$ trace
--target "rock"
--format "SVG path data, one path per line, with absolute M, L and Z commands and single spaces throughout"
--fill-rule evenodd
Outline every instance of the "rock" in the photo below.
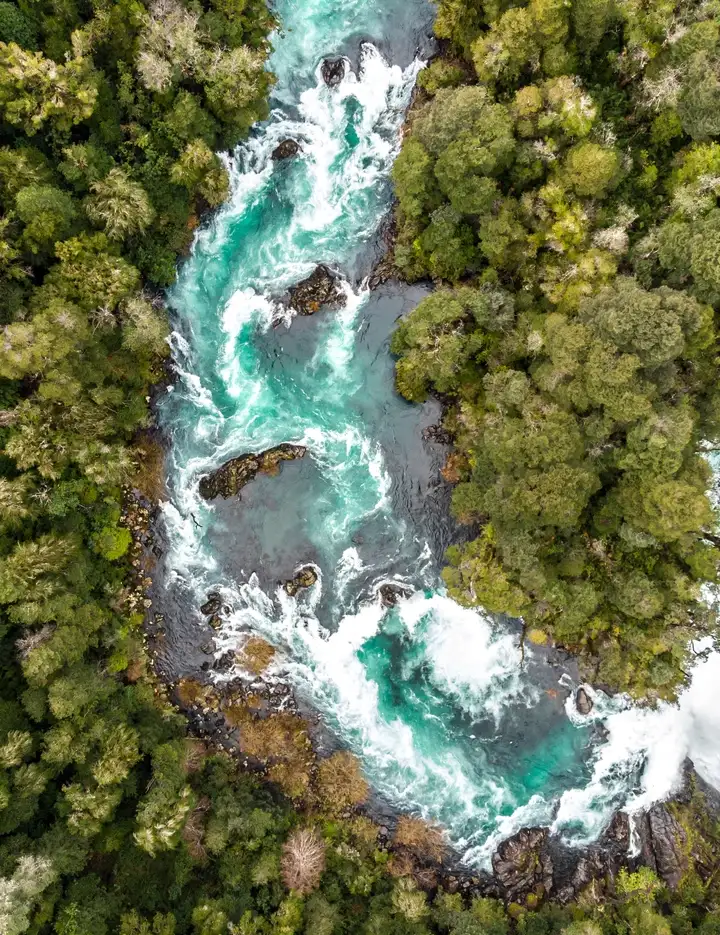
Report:
M 206 616 L 212 616 L 218 613 L 222 606 L 222 598 L 218 592 L 208 592 L 206 601 L 200 608 L 201 613 Z
M 578 713 L 585 716 L 589 714 L 592 710 L 594 705 L 592 700 L 588 695 L 584 688 L 580 687 L 577 691 L 575 698 L 575 703 Z
M 307 450 L 304 446 L 289 444 L 282 444 L 261 453 L 253 453 L 242 455 L 227 462 L 210 474 L 201 478 L 199 486 L 200 494 L 208 501 L 220 496 L 226 499 L 238 495 L 240 490 L 260 473 L 273 476 L 279 473 L 281 461 L 303 458 Z
M 325 59 L 322 64 L 321 69 L 321 74 L 326 85 L 331 88 L 337 87 L 344 78 L 346 65 L 345 60 L 341 58 L 335 59 Z
M 290 302 L 291 306 L 303 315 L 310 315 L 316 312 L 323 306 L 338 308 L 346 305 L 346 297 L 338 285 L 336 277 L 326 265 L 319 265 L 312 274 L 289 290 Z
M 287 594 L 294 597 L 300 589 L 308 588 L 315 584 L 317 580 L 317 574 L 311 566 L 305 566 L 296 573 L 292 579 L 285 582 L 283 587 Z
M 523 903 L 528 895 L 541 896 L 549 894 L 553 887 L 553 863 L 547 848 L 549 833 L 547 828 L 534 827 L 522 829 L 502 843 L 491 859 L 495 878 L 500 885 L 507 901 Z
M 441 424 L 434 424 L 423 429 L 420 436 L 425 440 L 434 442 L 445 445 L 451 445 L 453 440 L 452 434 L 445 429 Z
M 676 889 L 689 869 L 690 860 L 687 835 L 685 830 L 672 814 L 664 802 L 652 806 L 642 818 L 639 829 L 641 842 L 641 855 L 643 862 L 653 869 L 671 890 Z
M 384 606 L 389 607 L 395 606 L 401 597 L 408 597 L 412 594 L 411 590 L 398 585 L 388 583 L 380 586 L 378 590 L 381 600 Z
M 271 157 L 273 160 L 278 161 L 296 156 L 301 150 L 299 143 L 295 140 L 291 139 L 285 139 L 272 152 Z

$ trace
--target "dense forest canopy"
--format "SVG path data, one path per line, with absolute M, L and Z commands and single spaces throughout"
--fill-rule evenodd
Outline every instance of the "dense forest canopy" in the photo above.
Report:
M 245 706 L 224 711 L 229 725 L 240 728 L 242 750 L 272 782 L 255 779 L 208 742 L 188 736 L 186 721 L 153 681 L 141 638 L 145 609 L 135 532 L 146 528 L 148 511 L 127 495 L 134 486 L 153 501 L 157 455 L 147 437 L 149 388 L 163 377 L 167 327 L 157 289 L 170 284 L 202 211 L 224 201 L 229 179 L 216 151 L 236 143 L 267 110 L 269 13 L 261 1 L 0 0 L 0 934 L 5 935 L 429 935 L 629 935 L 713 935 L 720 930 L 716 884 L 691 869 L 673 894 L 647 870 L 619 875 L 607 905 L 553 906 L 534 893 L 523 906 L 435 891 L 443 834 L 415 818 L 400 819 L 389 850 L 375 825 L 356 810 L 369 792 L 355 759 L 345 752 L 316 762 L 302 720 L 286 713 L 262 719 Z M 641 595 L 651 622 L 660 599 L 676 608 L 678 639 L 695 625 L 697 581 L 710 580 L 714 555 L 695 535 L 712 521 L 703 494 L 708 477 L 688 446 L 711 437 L 713 402 L 705 377 L 712 362 L 712 250 L 714 143 L 688 144 L 686 127 L 712 127 L 712 42 L 698 38 L 678 63 L 661 44 L 669 13 L 627 15 L 611 3 L 548 7 L 544 17 L 584 26 L 528 28 L 536 7 L 505 11 L 457 1 L 441 6 L 438 33 L 452 39 L 452 52 L 425 72 L 424 88 L 450 104 L 419 119 L 396 170 L 405 218 L 398 259 L 416 274 L 471 281 L 453 291 L 441 291 L 402 328 L 397 344 L 414 355 L 400 382 L 413 399 L 432 388 L 455 396 L 458 439 L 474 434 L 456 468 L 468 476 L 458 495 L 459 512 L 476 515 L 491 471 L 512 490 L 517 432 L 538 425 L 543 431 L 522 458 L 551 487 L 565 470 L 567 496 L 541 506 L 558 527 L 583 514 L 583 491 L 595 498 L 607 472 L 629 474 L 603 515 L 619 539 L 626 502 L 645 520 L 628 532 L 640 557 L 616 580 Z M 647 149 L 641 182 L 621 146 L 597 141 L 596 110 L 624 115 L 624 75 L 649 28 L 654 28 L 654 96 L 669 76 L 677 102 L 653 118 Z M 502 524 L 493 519 L 494 532 L 456 561 L 459 593 L 490 572 L 526 616 L 527 586 L 483 557 L 500 551 Z M 500 508 L 519 529 L 518 548 L 542 575 L 552 562 L 547 542 L 526 522 L 533 505 L 520 488 Z M 513 276 L 529 276 L 538 256 L 558 298 L 554 323 Z M 540 81 L 513 105 L 512 82 L 537 59 L 536 45 L 560 77 Z M 570 61 L 593 63 L 607 90 L 588 103 L 580 81 L 564 77 Z M 662 491 L 646 500 L 636 478 L 652 463 L 664 465 L 659 483 L 678 485 L 670 514 Z M 625 468 L 611 460 L 622 417 L 639 411 Z M 616 281 L 613 244 L 627 245 L 642 228 L 648 238 Z M 187 682 L 176 693 L 181 705 L 218 706 L 210 687 Z M 556 127 L 556 158 L 531 159 L 540 125 Z M 587 462 L 585 426 L 575 412 L 591 412 L 604 466 Z M 612 311 L 631 300 L 639 327 L 651 314 L 663 323 L 639 335 Z M 473 56 L 498 76 L 461 93 Z M 258 640 L 244 647 L 252 672 L 266 665 L 273 649 Z M 527 228 L 519 194 L 534 188 L 542 219 Z M 676 193 L 677 208 L 657 230 L 650 223 L 667 199 L 658 177 Z M 590 603 L 578 575 L 557 575 L 581 609 Z M 605 402 L 599 371 L 618 373 L 614 407 Z M 683 654 L 674 649 L 666 678 L 649 681 L 670 685 Z M 593 581 L 599 614 L 608 612 L 601 584 Z M 567 561 L 587 561 L 583 539 Z M 528 368 L 522 347 L 544 352 Z M 562 272 L 572 255 L 583 277 Z M 598 193 L 624 198 L 621 213 Z M 478 242 L 479 219 L 490 209 L 485 235 Z M 658 190 L 649 210 L 638 194 Z M 691 73 L 704 82 L 688 92 Z
M 716 311 L 720 306 L 720 142 L 720 6 L 714 2 L 644 2 L 640 0 L 540 0 L 519 4 L 494 0 L 442 0 L 435 29 L 448 50 L 419 77 L 423 90 L 393 174 L 399 203 L 396 263 L 408 279 L 431 276 L 443 284 L 400 325 L 394 338 L 398 390 L 412 401 L 437 392 L 447 401 L 445 421 L 456 442 L 444 474 L 456 484 L 452 507 L 459 520 L 477 526 L 475 539 L 448 552 L 447 585 L 458 600 L 522 618 L 531 641 L 551 641 L 580 654 L 587 677 L 642 697 L 672 697 L 686 680 L 693 653 L 690 640 L 716 634 L 716 615 L 703 588 L 718 581 L 717 516 L 707 495 L 712 481 L 706 453 L 717 444 L 720 415 Z

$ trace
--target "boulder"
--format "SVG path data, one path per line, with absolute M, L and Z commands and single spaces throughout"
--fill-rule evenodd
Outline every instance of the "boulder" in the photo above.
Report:
M 389 607 L 395 606 L 401 597 L 407 597 L 413 594 L 411 590 L 398 585 L 388 583 L 380 586 L 378 590 L 381 600 L 384 606 Z
M 587 693 L 584 688 L 580 687 L 577 691 L 575 698 L 575 703 L 578 713 L 582 715 L 589 715 L 593 708 L 594 704 L 592 700 Z
M 284 443 L 260 453 L 253 453 L 242 455 L 227 462 L 215 471 L 200 479 L 199 490 L 204 499 L 213 500 L 220 495 L 225 499 L 239 495 L 240 490 L 260 473 L 272 476 L 279 474 L 281 462 L 304 457 L 307 449 L 303 446 Z
M 294 597 L 300 589 L 308 588 L 315 584 L 317 580 L 317 572 L 310 566 L 305 566 L 299 570 L 292 579 L 285 582 L 283 587 L 287 594 Z
M 312 274 L 289 290 L 290 303 L 300 314 L 310 315 L 316 312 L 323 306 L 341 307 L 346 304 L 346 296 L 339 287 L 336 277 L 326 265 L 319 265 Z
M 492 856 L 492 865 L 495 878 L 500 886 L 506 901 L 511 902 L 524 903 L 528 896 L 541 897 L 549 894 L 553 887 L 553 863 L 547 846 L 549 835 L 548 828 L 533 827 L 522 829 L 499 845 L 497 852 Z
M 222 598 L 218 592 L 210 592 L 206 595 L 207 599 L 206 601 L 200 608 L 200 612 L 206 616 L 214 616 L 219 612 L 222 606 Z
M 337 87 L 344 78 L 346 65 L 345 60 L 341 58 L 326 59 L 322 62 L 321 69 L 322 78 L 327 86 L 331 88 Z
M 291 139 L 285 139 L 272 152 L 271 157 L 273 160 L 278 161 L 296 156 L 301 150 L 299 143 L 295 140 Z

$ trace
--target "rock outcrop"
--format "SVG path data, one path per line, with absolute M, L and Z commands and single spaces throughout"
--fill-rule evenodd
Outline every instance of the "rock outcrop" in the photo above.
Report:
M 691 866 L 687 832 L 671 812 L 667 803 L 656 803 L 637 821 L 641 844 L 641 855 L 643 863 L 652 868 L 671 890 L 676 889 Z
M 575 701 L 576 708 L 579 714 L 584 715 L 589 715 L 593 708 L 594 704 L 584 688 L 580 687 L 576 692 Z
M 299 313 L 303 315 L 310 315 L 318 311 L 321 307 L 326 306 L 337 308 L 346 305 L 346 297 L 338 285 L 337 278 L 327 266 L 319 265 L 311 275 L 297 284 L 289 290 L 290 304 Z
M 221 609 L 223 605 L 221 595 L 217 592 L 208 592 L 206 601 L 200 608 L 201 613 L 206 616 L 212 616 L 218 613 Z
M 295 139 L 285 139 L 273 150 L 271 157 L 273 160 L 278 161 L 290 158 L 296 156 L 301 150 L 300 144 Z
M 293 578 L 285 582 L 283 586 L 287 594 L 294 597 L 300 589 L 308 588 L 315 584 L 317 580 L 317 574 L 312 566 L 304 566 L 297 571 Z
M 334 59 L 325 59 L 321 66 L 321 71 L 322 77 L 326 85 L 331 88 L 337 87 L 341 82 L 345 75 L 346 64 L 344 59 L 340 58 Z
M 293 460 L 304 457 L 307 449 L 303 446 L 285 443 L 261 453 L 253 453 L 242 455 L 227 462 L 215 471 L 200 479 L 199 490 L 204 499 L 212 500 L 219 496 L 225 499 L 239 495 L 240 490 L 260 473 L 273 476 L 279 473 L 282 461 Z
M 550 894 L 553 888 L 553 863 L 548 846 L 549 832 L 547 828 L 534 827 L 522 829 L 502 843 L 492 858 L 493 874 L 506 901 L 524 904 L 530 896 L 537 901 Z
M 396 584 L 387 583 L 379 586 L 378 593 L 384 606 L 389 607 L 395 606 L 400 598 L 409 596 L 413 593 L 411 590 Z

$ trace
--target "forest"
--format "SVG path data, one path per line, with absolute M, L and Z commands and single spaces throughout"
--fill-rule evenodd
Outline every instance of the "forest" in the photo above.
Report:
M 399 820 L 389 845 L 360 808 L 369 790 L 352 755 L 340 753 L 318 763 L 299 719 L 236 712 L 245 751 L 267 768 L 251 775 L 230 755 L 189 734 L 186 719 L 155 682 L 143 642 L 144 600 L 138 596 L 130 489 L 153 496 L 158 462 L 149 403 L 153 387 L 167 379 L 168 329 L 161 298 L 204 213 L 226 199 L 230 182 L 219 152 L 236 144 L 266 112 L 272 77 L 265 67 L 273 19 L 262 0 L 0 0 L 0 873 L 1 935 L 506 935 L 686 935 L 719 933 L 718 882 L 691 871 L 672 893 L 650 871 L 621 872 L 605 899 L 561 907 L 536 897 L 521 905 L 451 893 L 442 887 L 443 835 L 410 816 Z M 706 630 L 698 588 L 713 579 L 712 514 L 706 497 L 709 475 L 699 450 L 713 441 L 713 238 L 718 84 L 712 4 L 679 12 L 670 6 L 592 0 L 505 6 L 442 2 L 436 28 L 446 50 L 423 74 L 423 95 L 395 174 L 402 219 L 396 259 L 408 277 L 431 276 L 446 283 L 398 331 L 399 387 L 411 399 L 442 393 L 458 449 L 445 473 L 457 477 L 456 511 L 483 528 L 479 538 L 452 558 L 447 583 L 460 598 L 524 616 L 530 640 L 552 639 L 602 659 L 598 677 L 637 690 L 671 693 L 681 680 L 687 637 Z M 518 432 L 537 441 L 518 454 Z
M 695 660 L 690 641 L 717 636 L 717 614 L 708 601 L 720 559 L 709 456 L 717 449 L 720 413 L 716 311 L 720 306 L 720 210 L 720 8 L 715 2 L 620 0 L 535 0 L 521 4 L 492 0 L 442 0 L 435 28 L 446 50 L 420 76 L 421 89 L 393 176 L 399 205 L 395 263 L 409 280 L 431 277 L 440 286 L 399 326 L 393 338 L 399 392 L 412 401 L 434 392 L 445 402 L 445 424 L 455 442 L 443 474 L 454 485 L 453 512 L 472 531 L 466 544 L 449 549 L 445 581 L 456 600 L 523 619 L 526 642 L 558 646 L 577 655 L 587 679 L 647 700 L 675 698 Z

